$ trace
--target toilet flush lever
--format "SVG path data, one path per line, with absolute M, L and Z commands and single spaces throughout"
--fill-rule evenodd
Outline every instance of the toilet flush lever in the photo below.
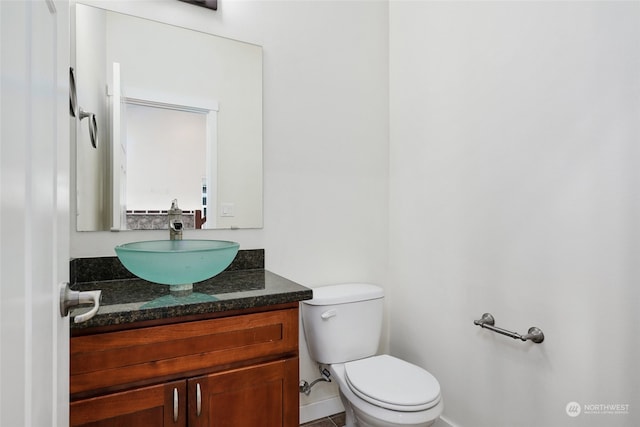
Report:
M 337 310 L 335 309 L 331 309 L 327 311 L 326 311 L 321 314 L 321 318 L 324 320 L 337 316 Z
M 59 304 L 61 317 L 65 317 L 69 314 L 70 308 L 82 304 L 93 303 L 93 307 L 87 312 L 74 317 L 74 323 L 80 323 L 91 319 L 98 312 L 101 295 L 101 290 L 89 291 L 72 291 L 67 282 L 60 284 L 60 302 Z

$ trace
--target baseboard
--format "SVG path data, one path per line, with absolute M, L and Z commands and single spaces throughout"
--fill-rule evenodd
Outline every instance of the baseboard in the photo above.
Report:
M 457 427 L 456 425 L 452 423 L 447 419 L 446 418 L 441 416 L 434 424 L 433 427 Z
M 303 405 L 300 408 L 300 424 L 312 421 L 339 413 L 344 411 L 344 408 L 340 400 L 339 396 L 335 396 L 335 397 L 328 399 Z

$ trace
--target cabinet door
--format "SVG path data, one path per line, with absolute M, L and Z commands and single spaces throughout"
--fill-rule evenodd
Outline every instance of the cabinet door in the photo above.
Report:
M 298 412 L 299 399 L 298 392 L 298 358 L 292 358 L 199 377 L 188 380 L 189 404 L 189 427 L 293 427 L 299 425 Z
M 186 411 L 187 407 L 186 380 L 135 389 L 72 402 L 70 406 L 70 426 L 99 427 L 186 427 Z

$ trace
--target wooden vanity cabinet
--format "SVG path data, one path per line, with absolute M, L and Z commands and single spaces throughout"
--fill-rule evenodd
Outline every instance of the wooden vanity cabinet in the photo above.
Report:
M 71 337 L 70 425 L 88 427 L 161 426 L 184 427 L 217 427 L 230 426 L 293 427 L 299 425 L 298 358 L 298 304 L 293 303 L 272 311 L 242 312 L 233 316 L 91 334 Z

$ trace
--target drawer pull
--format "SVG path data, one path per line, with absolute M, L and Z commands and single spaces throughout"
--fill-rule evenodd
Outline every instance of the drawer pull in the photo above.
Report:
M 174 423 L 176 423 L 178 419 L 179 407 L 179 402 L 178 389 L 174 387 L 173 394 L 173 419 Z
M 196 408 L 198 418 L 201 415 L 202 405 L 201 388 L 199 383 L 197 383 L 196 386 Z

